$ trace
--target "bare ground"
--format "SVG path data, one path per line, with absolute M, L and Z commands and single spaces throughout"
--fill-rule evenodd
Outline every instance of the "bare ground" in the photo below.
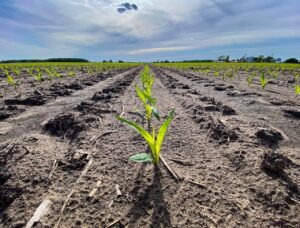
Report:
M 0 123 L 0 161 L 1 165 L 0 180 L 0 199 L 1 227 L 21 227 L 25 226 L 41 203 L 47 199 L 52 202 L 49 210 L 36 225 L 40 227 L 250 227 L 298 227 L 300 220 L 300 199 L 299 192 L 300 176 L 300 139 L 298 110 L 300 102 L 293 95 L 288 93 L 278 85 L 274 84 L 268 89 L 277 93 L 258 90 L 257 86 L 248 87 L 242 84 L 207 77 L 190 72 L 159 69 L 152 67 L 156 77 L 153 91 L 159 102 L 158 106 L 161 116 L 165 118 L 172 109 L 176 107 L 176 115 L 167 133 L 162 152 L 167 162 L 181 177 L 181 181 L 176 181 L 161 163 L 157 170 L 151 165 L 134 164 L 128 161 L 129 156 L 146 150 L 147 146 L 137 134 L 116 121 L 115 116 L 123 112 L 126 117 L 143 124 L 142 108 L 135 94 L 134 86 L 137 82 L 140 69 L 132 70 L 101 80 L 95 84 L 66 96 L 53 99 L 37 107 L 24 106 L 25 111 L 8 118 Z M 270 99 L 282 101 L 281 104 L 270 103 Z M 94 195 L 88 196 L 95 188 Z M 226 89 L 215 88 L 220 86 Z

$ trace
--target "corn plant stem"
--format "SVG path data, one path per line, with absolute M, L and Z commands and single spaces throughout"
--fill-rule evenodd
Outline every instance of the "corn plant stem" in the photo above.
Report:
M 151 132 L 151 120 L 147 120 L 147 126 L 148 132 Z M 146 152 L 147 153 L 151 154 L 151 150 L 150 146 L 148 146 Z

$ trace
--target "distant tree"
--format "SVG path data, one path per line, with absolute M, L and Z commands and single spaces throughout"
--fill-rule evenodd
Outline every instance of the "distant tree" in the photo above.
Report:
M 124 63 L 124 61 L 122 60 L 117 61 L 120 63 Z
M 257 58 L 257 62 L 263 62 L 264 58 L 264 56 L 263 55 L 259 55 Z
M 285 63 L 298 63 L 298 60 L 295 58 L 290 58 L 286 60 Z
M 281 62 L 283 60 L 281 58 L 277 58 L 276 60 L 277 62 Z
M 110 60 L 108 61 L 111 63 L 114 61 Z
M 52 59 L 47 59 L 44 61 L 49 62 L 88 62 L 88 60 L 80 58 L 50 58 Z
M 88 62 L 88 60 L 80 58 L 51 58 L 49 59 L 30 59 L 14 60 L 4 60 L 0 62 L 2 63 L 23 63 L 40 62 Z
M 275 62 L 275 59 L 271 56 L 269 56 L 265 58 L 264 57 L 263 62 Z
M 107 63 L 107 61 L 105 60 L 101 61 L 104 63 Z
M 164 63 L 169 63 L 169 61 L 167 60 L 165 60 Z
M 225 56 L 220 56 L 218 57 L 218 61 L 223 61 L 228 62 L 229 60 L 229 55 Z

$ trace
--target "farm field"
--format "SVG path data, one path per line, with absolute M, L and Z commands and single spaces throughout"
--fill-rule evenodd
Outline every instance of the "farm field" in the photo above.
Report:
M 300 222 L 300 131 L 299 66 L 290 64 L 199 63 L 155 63 L 149 65 L 149 75 L 154 75 L 152 95 L 161 120 L 152 119 L 153 127 L 158 128 L 175 110 L 175 114 L 167 130 L 161 151 L 163 157 L 157 167 L 150 163 L 135 163 L 127 159 L 135 154 L 147 151 L 148 145 L 140 135 L 120 122 L 115 116 L 121 116 L 148 128 L 143 106 L 137 93 L 136 85 L 142 88 L 141 77 L 148 69 L 144 64 L 126 63 L 83 63 L 69 64 L 44 63 L 40 64 L 0 64 L 0 88 L 1 92 L 0 109 L 0 227 L 57 227 L 298 227 Z M 42 210 L 43 216 L 37 216 Z M 148 105 L 153 99 L 148 98 Z

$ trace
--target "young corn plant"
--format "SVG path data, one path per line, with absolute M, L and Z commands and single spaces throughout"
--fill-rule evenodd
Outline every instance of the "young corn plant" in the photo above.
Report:
M 152 97 L 152 91 L 151 93 L 152 86 L 154 82 L 154 76 L 149 74 L 149 70 L 148 66 L 146 66 L 142 75 L 141 76 L 141 80 L 143 89 L 140 89 L 137 85 L 136 88 L 136 92 L 139 98 L 143 104 L 146 112 L 146 118 L 148 126 L 148 132 L 149 130 L 150 132 L 152 115 L 153 115 L 157 118 L 156 119 L 160 120 L 160 117 L 158 112 L 156 108 L 156 99 Z
M 156 109 L 156 99 L 152 97 L 151 89 L 154 81 L 154 76 L 149 74 L 149 68 L 146 66 L 142 75 L 141 74 L 141 78 L 143 89 L 139 88 L 137 84 L 136 88 L 136 92 L 139 98 L 143 102 L 146 113 L 146 117 L 148 125 L 148 131 L 143 128 L 143 127 L 132 121 L 130 121 L 120 116 L 117 117 L 117 119 L 126 125 L 130 127 L 139 133 L 145 140 L 148 144 L 151 153 L 140 153 L 130 157 L 129 160 L 137 162 L 152 162 L 156 167 L 159 163 L 160 154 L 161 150 L 161 146 L 165 136 L 168 127 L 174 117 L 175 110 L 171 111 L 167 118 L 161 126 L 157 133 L 155 127 L 152 128 L 152 134 L 151 131 L 151 120 L 153 114 L 159 121 L 160 118 Z
M 14 74 L 17 76 L 19 76 L 21 72 L 20 69 L 16 68 L 14 69 L 13 70 Z
M 263 72 L 261 72 L 260 79 L 260 81 L 262 89 L 264 89 L 266 86 L 269 80 L 266 78 L 265 77 L 265 73 Z
M 28 68 L 28 73 L 33 77 L 34 77 L 35 80 L 39 82 L 43 81 L 42 80 L 42 73 L 40 69 L 41 68 L 37 68 L 36 71 L 38 72 L 35 74 L 34 75 L 33 70 L 29 70 Z
M 76 77 L 76 73 L 73 71 L 69 71 L 68 74 L 69 77 Z
M 14 88 L 15 91 L 20 84 L 20 81 L 18 80 L 15 81 L 11 75 L 9 73 L 7 69 L 5 69 L 5 73 L 7 78 L 7 82 L 10 86 Z
M 256 75 L 256 72 L 254 72 L 249 76 L 247 78 L 248 86 L 249 86 L 253 83 L 253 79 Z
M 53 73 L 47 68 L 45 68 L 45 70 L 48 76 L 50 81 L 54 80 L 53 79 Z
M 295 85 L 295 93 L 296 95 L 300 95 L 300 86 L 299 85 Z
M 155 129 L 156 128 L 152 128 L 152 134 L 150 133 L 141 126 L 137 124 L 122 117 L 117 117 L 118 120 L 137 131 L 145 140 L 148 144 L 151 151 L 151 154 L 147 153 L 140 153 L 133 156 L 129 158 L 129 160 L 142 163 L 145 162 L 152 162 L 155 166 L 159 164 L 159 159 L 161 150 L 161 146 L 163 142 L 168 127 L 174 117 L 175 111 L 174 109 L 173 111 L 171 111 L 167 118 L 164 122 L 159 129 L 158 134 Z
M 61 79 L 61 75 L 56 71 L 54 67 L 52 67 L 52 72 L 55 77 L 59 79 Z

